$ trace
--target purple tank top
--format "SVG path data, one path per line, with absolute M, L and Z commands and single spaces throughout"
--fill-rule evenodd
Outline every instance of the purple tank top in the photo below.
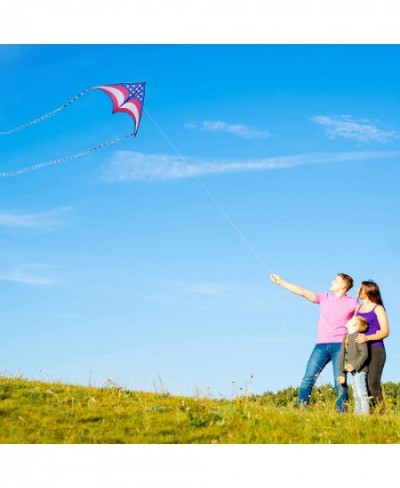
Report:
M 380 326 L 377 315 L 376 316 L 375 309 L 377 307 L 373 307 L 375 308 L 368 312 L 361 312 L 357 311 L 356 315 L 359 315 L 367 320 L 368 324 L 368 328 L 366 332 L 365 331 L 365 335 L 370 335 L 375 334 L 379 329 L 380 331 Z M 382 346 L 383 344 L 383 340 L 374 340 L 368 342 L 372 346 Z

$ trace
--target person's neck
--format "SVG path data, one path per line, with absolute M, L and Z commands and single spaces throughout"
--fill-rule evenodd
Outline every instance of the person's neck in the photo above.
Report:
M 339 298 L 342 297 L 346 295 L 346 291 L 340 290 L 342 291 L 336 291 L 335 290 L 334 295 Z

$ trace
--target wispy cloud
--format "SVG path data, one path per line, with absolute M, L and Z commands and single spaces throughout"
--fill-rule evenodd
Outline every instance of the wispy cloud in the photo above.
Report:
M 53 284 L 54 280 L 48 275 L 47 268 L 39 265 L 33 264 L 23 265 L 19 266 L 0 274 L 0 280 L 13 282 L 27 285 L 36 286 L 44 286 Z
M 386 143 L 398 138 L 400 137 L 400 133 L 395 131 L 388 131 L 379 128 L 367 119 L 355 119 L 349 115 L 328 116 L 324 115 L 319 115 L 312 118 L 311 120 L 316 123 L 323 126 L 328 137 L 333 138 L 340 137 L 366 143 L 369 142 L 375 142 Z
M 181 280 L 153 279 L 148 293 L 144 295 L 144 299 L 150 301 L 172 306 L 177 303 L 195 304 L 199 304 L 203 307 L 206 303 L 211 306 L 216 305 L 223 307 L 233 308 L 238 311 L 251 310 L 272 310 L 283 305 L 279 301 L 266 299 L 265 294 L 257 284 L 245 282 L 232 282 L 197 280 Z
M 195 297 L 225 297 L 232 292 L 232 288 L 224 284 L 213 282 L 192 282 L 172 280 L 153 280 L 152 292 L 146 296 L 146 299 L 152 302 L 167 304 L 173 303 L 177 300 L 181 300 L 183 295 Z
M 222 132 L 234 135 L 240 138 L 247 139 L 263 139 L 267 138 L 271 136 L 270 132 L 266 130 L 259 130 L 254 127 L 241 124 L 231 124 L 221 121 L 204 121 L 200 123 L 190 123 L 186 124 L 186 128 L 198 130 L 202 131 L 215 132 Z
M 52 230 L 63 225 L 64 223 L 64 216 L 71 211 L 71 207 L 65 207 L 45 212 L 30 213 L 26 213 L 15 211 L 0 211 L 0 227 L 17 228 L 25 229 Z
M 254 172 L 293 168 L 302 165 L 330 163 L 374 159 L 400 157 L 400 152 L 379 151 L 361 152 L 319 153 L 314 153 L 244 160 L 210 160 L 206 161 L 161 154 L 148 154 L 126 151 L 119 151 L 104 168 L 103 175 L 104 180 L 108 182 L 153 181 L 180 180 L 178 179 L 193 178 L 208 175 L 217 175 L 244 172 Z
M 211 282 L 174 282 L 175 286 L 181 290 L 181 292 L 184 292 L 188 294 L 200 295 L 204 295 L 219 296 L 224 295 L 229 289 L 227 286 L 219 283 Z
M 204 298 L 210 298 L 217 297 L 230 300 L 234 299 L 238 304 L 244 296 L 255 298 L 258 289 L 247 284 L 243 284 L 209 281 L 192 281 L 164 280 L 160 279 L 158 280 L 152 280 L 152 290 L 151 294 L 147 296 L 148 300 L 166 303 L 172 303 L 178 300 L 182 300 L 182 296 Z M 262 302 L 265 305 L 265 298 L 263 295 Z
M 162 290 L 167 290 L 174 295 L 180 295 L 184 294 L 191 295 L 198 295 L 221 296 L 232 292 L 235 289 L 230 285 L 224 283 L 205 281 L 190 281 L 168 280 L 153 280 L 154 286 Z

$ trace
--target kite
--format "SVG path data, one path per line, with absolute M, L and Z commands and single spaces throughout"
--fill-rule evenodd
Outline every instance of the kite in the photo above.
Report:
M 107 141 L 74 155 L 61 158 L 48 162 L 38 164 L 15 171 L 0 173 L 0 177 L 6 177 L 13 176 L 42 168 L 46 166 L 62 163 L 75 159 L 93 152 L 131 137 L 136 137 L 139 127 L 144 106 L 145 90 L 145 82 L 128 82 L 123 83 L 94 86 L 86 88 L 77 95 L 60 107 L 42 116 L 24 124 L 7 131 L 0 131 L 0 136 L 5 136 L 13 134 L 41 122 L 45 120 L 71 105 L 90 90 L 99 89 L 108 95 L 111 99 L 113 108 L 112 113 L 126 113 L 132 118 L 134 127 L 133 133 Z

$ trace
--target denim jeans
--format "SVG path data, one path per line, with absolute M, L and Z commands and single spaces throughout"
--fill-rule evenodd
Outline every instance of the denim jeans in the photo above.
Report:
M 353 384 L 352 384 L 354 396 L 355 405 L 354 406 L 354 413 L 359 414 L 369 414 L 369 405 L 367 383 L 367 373 L 364 371 L 359 371 L 357 372 L 351 372 Z
M 347 384 L 339 385 L 336 380 L 341 373 L 339 366 L 339 355 L 341 343 L 324 343 L 322 344 L 316 344 L 308 361 L 305 373 L 300 386 L 297 404 L 298 407 L 308 404 L 312 389 L 319 375 L 327 364 L 332 361 L 333 372 L 335 389 L 337 398 L 336 403 L 336 408 L 338 412 L 347 412 L 348 394 Z

